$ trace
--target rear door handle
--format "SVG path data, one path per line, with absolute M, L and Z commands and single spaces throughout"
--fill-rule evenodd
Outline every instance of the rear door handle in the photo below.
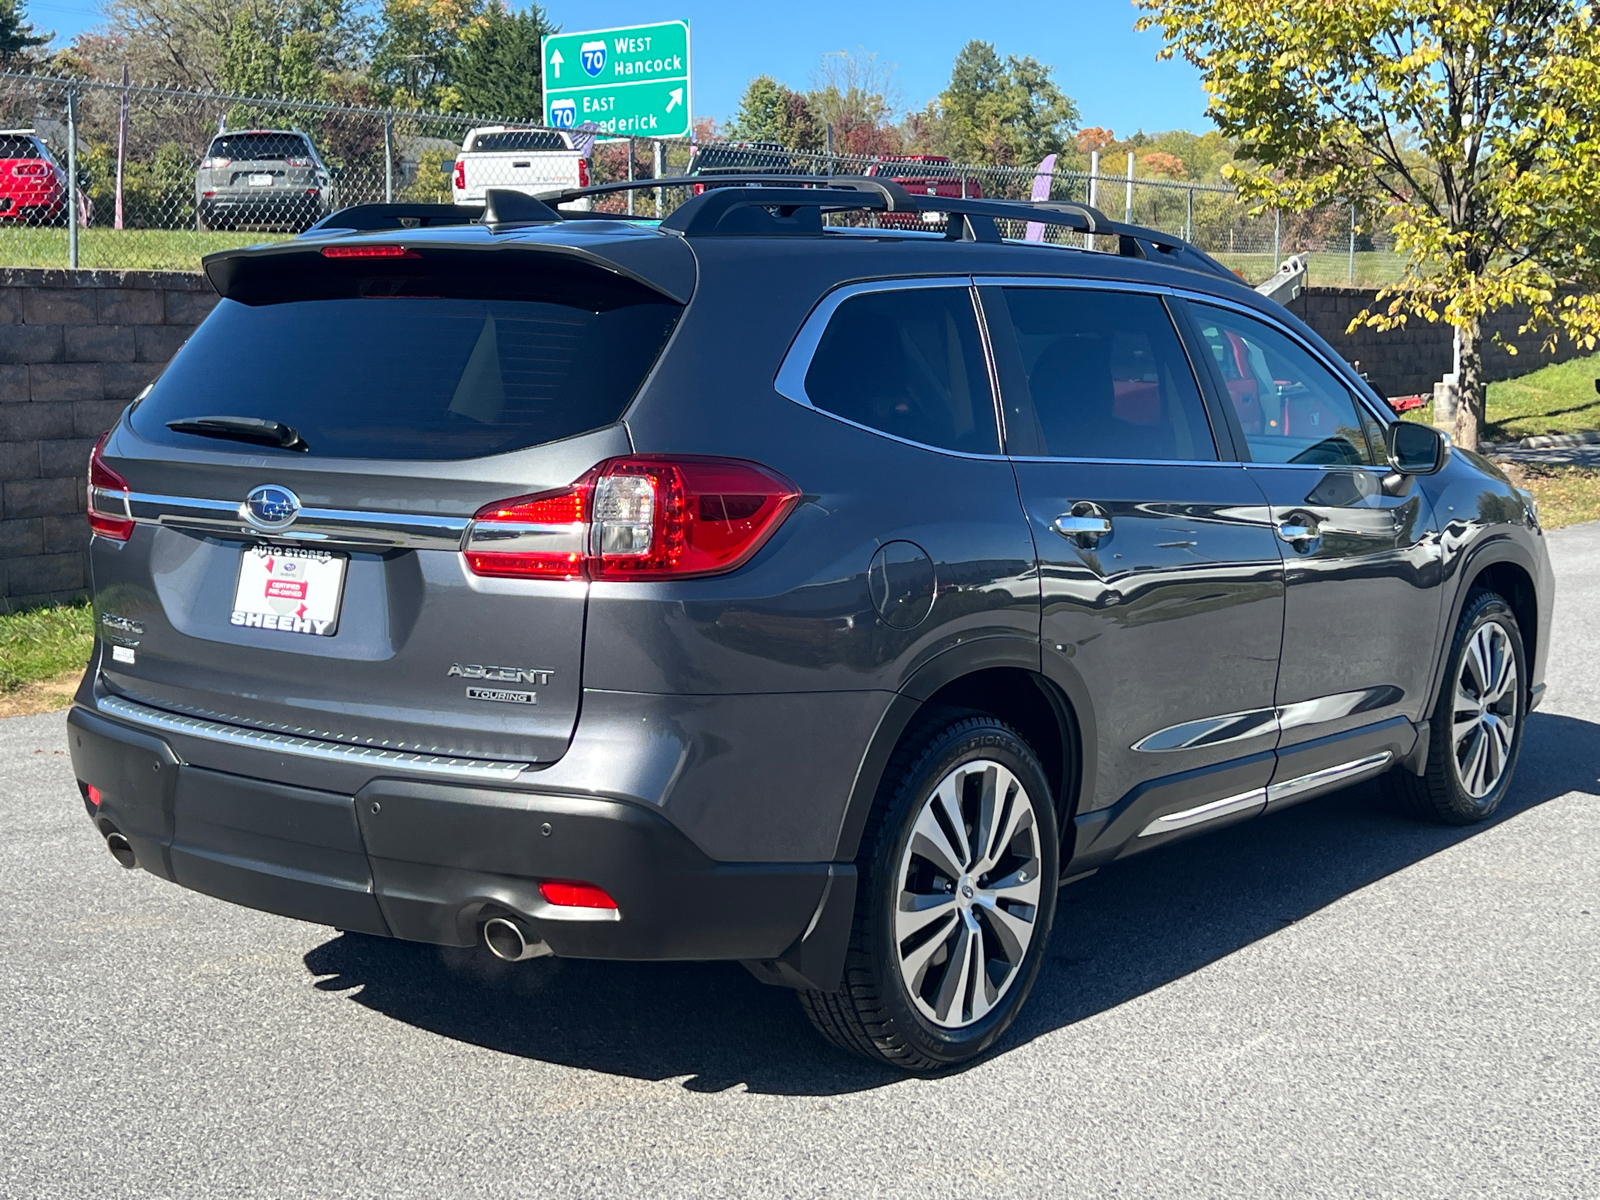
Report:
M 1320 536 L 1320 530 L 1314 526 L 1296 523 L 1282 523 L 1277 528 L 1278 536 L 1284 541 L 1299 548 L 1302 544 L 1316 541 Z
M 1110 534 L 1112 530 L 1112 523 L 1109 517 L 1090 515 L 1064 514 L 1054 519 L 1053 528 L 1058 534 L 1082 546 L 1091 547 L 1097 544 L 1099 539 Z

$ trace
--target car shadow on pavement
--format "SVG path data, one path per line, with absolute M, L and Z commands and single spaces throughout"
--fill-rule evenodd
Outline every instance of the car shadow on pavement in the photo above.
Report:
M 1062 891 L 1051 952 L 1028 1004 L 996 1054 L 1145 994 L 1297 922 L 1340 898 L 1568 792 L 1600 793 L 1600 725 L 1564 716 L 1532 714 L 1514 789 L 1491 823 L 1455 829 L 1397 816 L 1374 784 L 1358 786 L 1271 816 L 1130 859 Z M 356 1003 L 420 1029 L 497 1051 L 561 1065 L 651 1080 L 681 1079 L 690 1091 L 718 1091 L 741 1085 L 758 1094 L 827 1095 L 866 1090 L 894 1082 L 900 1075 L 834 1051 L 813 1033 L 791 995 L 759 983 L 736 964 L 638 964 L 551 960 L 505 965 L 481 950 L 457 950 L 344 933 L 309 952 L 304 960 L 319 989 L 349 992 Z

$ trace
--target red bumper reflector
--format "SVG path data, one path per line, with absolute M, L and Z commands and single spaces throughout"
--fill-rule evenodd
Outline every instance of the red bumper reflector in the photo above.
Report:
M 324 247 L 321 252 L 323 256 L 334 259 L 351 258 L 420 258 L 419 254 L 415 251 L 403 246 L 391 244 L 364 244 L 360 245 L 334 246 Z
M 618 908 L 616 902 L 603 890 L 589 883 L 566 881 L 544 881 L 539 886 L 540 893 L 548 903 L 558 906 L 614 910 Z

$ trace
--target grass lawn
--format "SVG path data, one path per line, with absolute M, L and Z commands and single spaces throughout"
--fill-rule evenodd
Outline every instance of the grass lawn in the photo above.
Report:
M 1531 435 L 1565 433 L 1600 429 L 1600 394 L 1596 387 L 1600 374 L 1600 353 L 1541 368 L 1517 378 L 1489 385 L 1487 403 L 1487 436 L 1492 441 L 1514 441 Z
M 209 253 L 238 246 L 285 240 L 289 234 L 248 231 L 200 233 L 194 230 L 117 230 L 106 228 L 80 229 L 79 262 L 81 268 L 199 271 L 201 257 Z M 66 228 L 0 228 L 0 266 L 66 268 L 68 260 Z
M 1347 251 L 1311 252 L 1308 268 L 1307 287 L 1340 287 L 1351 286 L 1373 288 L 1397 281 L 1402 273 L 1404 257 L 1390 251 L 1358 251 L 1355 256 L 1353 283 L 1350 277 L 1350 259 Z M 1254 286 L 1275 273 L 1278 264 L 1270 253 L 1238 253 L 1211 250 L 1202 245 L 1227 267 L 1241 273 L 1248 284 Z M 1293 251 L 1284 247 L 1280 258 L 1288 258 Z
M 69 703 L 90 654 L 93 642 L 93 617 L 87 603 L 71 606 L 28 610 L 20 613 L 0 614 L 0 717 L 63 708 Z
M 1576 466 L 1499 462 L 1500 466 L 1517 486 L 1525 488 L 1534 493 L 1540 509 L 1541 524 L 1548 530 L 1578 523 L 1600 520 L 1600 468 Z

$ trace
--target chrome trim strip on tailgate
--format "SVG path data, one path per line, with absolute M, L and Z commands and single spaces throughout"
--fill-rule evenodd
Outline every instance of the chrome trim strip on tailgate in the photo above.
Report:
M 158 731 L 195 737 L 230 745 L 366 767 L 388 768 L 432 774 L 467 780 L 507 782 L 513 780 L 531 764 L 523 762 L 505 762 L 414 753 L 374 747 L 342 745 L 319 740 L 257 730 L 165 712 L 115 696 L 96 697 L 96 707 L 102 714 Z
M 127 497 L 129 515 L 136 522 L 209 532 L 224 532 L 257 538 L 286 539 L 393 548 L 458 550 L 471 518 L 460 516 L 438 516 L 357 510 L 302 508 L 291 527 L 266 534 L 248 524 L 241 513 L 242 504 L 219 500 L 132 492 Z

